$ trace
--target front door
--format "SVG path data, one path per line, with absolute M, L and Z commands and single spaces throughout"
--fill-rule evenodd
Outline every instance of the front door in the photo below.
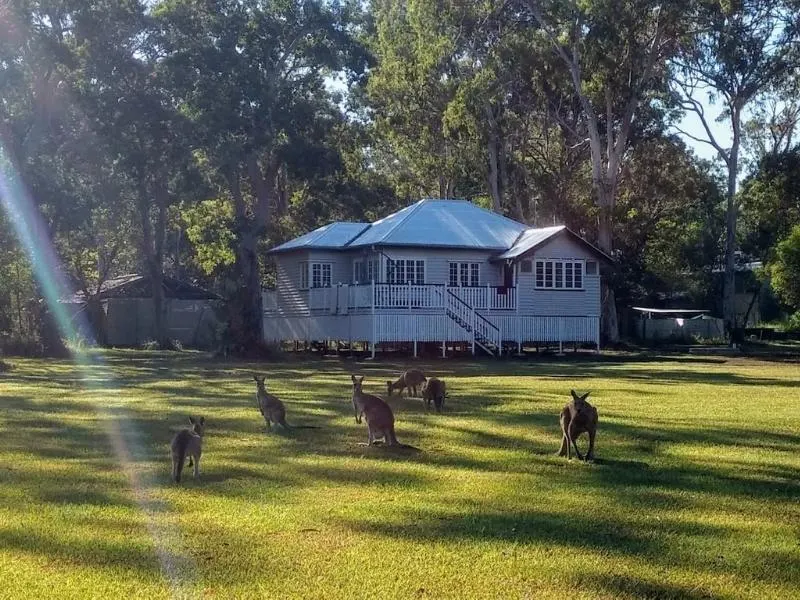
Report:
M 514 287 L 514 264 L 508 262 L 504 264 L 503 279 L 503 286 L 507 288 Z

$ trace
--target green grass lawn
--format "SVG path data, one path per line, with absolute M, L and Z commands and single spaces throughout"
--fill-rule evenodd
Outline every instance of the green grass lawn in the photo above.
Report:
M 425 414 L 420 399 L 393 398 L 398 438 L 418 449 L 365 448 L 366 425 L 356 426 L 350 401 L 349 368 L 366 375 L 365 390 L 384 394 L 386 379 L 402 365 L 327 361 L 262 365 L 215 362 L 201 355 L 116 352 L 81 370 L 66 362 L 13 359 L 14 370 L 0 375 L 0 598 L 159 598 L 164 597 L 275 598 L 791 598 L 800 592 L 800 364 L 733 359 L 583 360 L 556 362 L 433 362 L 423 367 L 447 381 L 451 399 L 445 415 Z M 560 440 L 558 414 L 572 388 L 589 391 L 600 416 L 595 464 L 555 457 Z M 169 481 L 168 443 L 190 413 L 207 416 L 202 479 L 176 486 Z M 266 433 L 254 399 L 253 369 L 268 374 L 267 386 L 286 402 L 290 423 L 319 425 L 321 429 Z

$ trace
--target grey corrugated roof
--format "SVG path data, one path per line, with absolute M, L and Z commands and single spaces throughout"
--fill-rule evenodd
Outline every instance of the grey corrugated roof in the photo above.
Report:
M 344 247 L 368 227 L 370 223 L 346 222 L 334 222 L 291 240 L 270 250 L 270 252 L 278 252 L 307 249 L 338 249 Z
M 493 259 L 494 260 L 515 259 L 532 250 L 545 244 L 557 236 L 565 232 L 578 242 L 583 245 L 598 256 L 610 262 L 614 262 L 611 257 L 587 241 L 564 226 L 562 225 L 553 227 L 541 228 L 531 228 L 524 231 L 524 232 L 509 249 Z
M 468 201 L 455 200 L 425 199 L 375 222 L 347 246 L 353 248 L 373 245 L 394 246 L 452 247 L 501 250 L 511 247 L 524 229 L 525 225 L 484 209 Z

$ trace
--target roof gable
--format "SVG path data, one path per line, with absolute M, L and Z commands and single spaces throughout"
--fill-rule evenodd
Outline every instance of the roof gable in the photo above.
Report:
M 600 258 L 608 262 L 614 262 L 612 258 L 607 254 L 567 228 L 562 225 L 553 227 L 541 228 L 531 228 L 524 231 L 510 248 L 495 258 L 494 260 L 515 260 L 536 250 L 544 246 L 560 235 L 567 235 L 591 252 Z

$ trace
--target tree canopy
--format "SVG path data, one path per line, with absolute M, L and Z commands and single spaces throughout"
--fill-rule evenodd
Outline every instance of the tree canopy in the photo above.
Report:
M 260 346 L 261 286 L 275 280 L 265 249 L 332 220 L 373 220 L 425 196 L 464 197 L 533 226 L 563 223 L 617 258 L 618 267 L 604 274 L 604 324 L 609 339 L 616 339 L 618 309 L 633 302 L 689 295 L 700 306 L 716 305 L 711 270 L 723 263 L 732 282 L 732 258 L 739 250 L 768 262 L 784 257 L 800 215 L 797 204 L 800 55 L 796 1 L 784 0 L 713 1 L 495 0 L 473 3 L 450 0 L 161 0 L 104 0 L 95 3 L 6 0 L 0 4 L 0 149 L 27 189 L 72 286 L 93 299 L 108 278 L 134 271 L 146 272 L 156 282 L 172 274 L 215 289 L 225 300 L 226 344 L 245 353 Z M 38 324 L 30 315 L 41 294 L 7 215 L 0 220 L 0 333 L 7 338 L 36 338 Z M 709 112 L 715 101 L 731 128 L 732 142 L 714 138 Z M 699 160 L 685 142 L 708 141 L 720 156 L 716 164 Z M 671 135 L 683 114 L 700 114 L 701 129 Z M 154 296 L 160 344 L 167 346 L 162 298 Z

